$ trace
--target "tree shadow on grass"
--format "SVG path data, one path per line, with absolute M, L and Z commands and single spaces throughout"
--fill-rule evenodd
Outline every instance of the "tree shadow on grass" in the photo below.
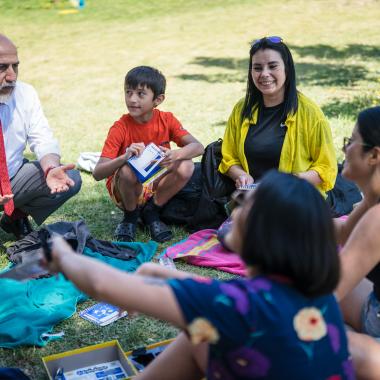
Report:
M 321 107 L 326 116 L 330 118 L 335 117 L 342 117 L 347 118 L 356 119 L 359 112 L 366 108 L 375 106 L 380 104 L 380 98 L 375 96 L 366 94 L 362 96 L 355 96 L 352 100 L 348 101 L 342 101 L 336 98 L 333 99 L 328 103 Z
M 227 124 L 227 120 L 221 120 L 212 124 L 213 127 L 225 127 Z
M 209 75 L 201 74 L 185 74 L 179 75 L 176 77 L 185 80 L 202 81 L 210 83 L 233 83 L 242 82 L 242 83 L 246 81 L 246 79 L 241 77 L 241 75 L 231 73 L 231 74 L 224 73 L 222 74 L 213 74 Z
M 196 65 L 206 67 L 213 67 L 226 69 L 231 71 L 227 73 L 203 74 L 185 74 L 179 75 L 176 77 L 185 80 L 202 81 L 210 83 L 240 83 L 246 82 L 246 78 L 248 67 L 248 59 L 238 59 L 226 57 L 209 57 L 201 56 L 196 58 L 189 63 L 192 65 Z
M 367 78 L 368 71 L 363 65 L 350 65 L 327 63 L 302 63 L 296 64 L 296 70 L 299 83 L 306 85 L 329 86 L 347 86 L 355 84 L 356 82 Z M 238 59 L 226 57 L 210 57 L 200 56 L 193 59 L 189 64 L 207 67 L 213 67 L 226 69 L 230 72 L 206 74 L 202 73 L 188 74 L 181 74 L 176 77 L 184 80 L 201 81 L 211 83 L 242 83 L 246 82 L 248 66 L 248 59 Z
M 366 68 L 360 65 L 347 65 L 323 63 L 320 64 L 316 63 L 300 63 L 296 65 L 296 72 L 299 83 L 306 85 L 329 86 L 347 86 L 352 85 L 361 80 L 366 79 L 368 72 Z
M 199 57 L 196 57 L 190 64 L 200 65 L 206 67 L 222 67 L 226 69 L 234 70 L 238 70 L 240 72 L 246 72 L 248 69 L 248 59 L 225 58 L 219 57 L 220 58 L 214 57 L 208 57 L 203 56 Z
M 293 46 L 291 45 L 288 47 L 302 57 L 311 56 L 316 58 L 337 59 L 346 59 L 351 57 L 368 58 L 380 58 L 380 47 L 378 46 L 357 44 L 350 44 L 343 48 L 339 48 L 328 45 L 322 44 L 317 45 L 303 46 Z

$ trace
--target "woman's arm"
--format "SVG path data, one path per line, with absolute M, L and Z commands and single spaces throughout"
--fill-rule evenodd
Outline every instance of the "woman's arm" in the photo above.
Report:
M 234 165 L 230 167 L 226 173 L 235 183 L 235 185 L 238 189 L 241 185 L 242 186 L 254 183 L 254 179 L 251 175 L 244 171 L 242 167 L 238 165 Z
M 152 277 L 164 279 L 183 279 L 187 278 L 198 277 L 191 273 L 174 269 L 167 268 L 155 263 L 144 263 L 137 269 L 136 274 Z
M 380 262 L 380 204 L 368 210 L 352 229 L 352 231 L 340 253 L 341 263 L 341 279 L 336 292 L 338 299 L 341 300 L 358 285 L 361 280 Z
M 318 188 L 324 192 L 331 190 L 333 188 L 336 178 L 338 169 L 334 145 L 330 126 L 326 118 L 318 112 L 314 112 L 311 108 L 309 117 L 302 120 L 305 124 L 310 132 L 305 134 L 305 138 L 303 142 L 311 159 L 310 165 L 305 172 L 315 171 L 318 176 L 306 178 L 304 178 L 311 181 L 309 182 L 316 184 Z M 309 114 L 307 108 L 304 110 L 305 114 Z
M 349 345 L 349 350 L 352 356 L 356 375 L 358 379 L 380 379 L 380 344 L 376 339 L 365 334 L 361 334 L 347 330 L 347 334 Z
M 369 208 L 366 201 L 363 199 L 354 209 L 346 220 L 343 220 L 339 218 L 334 218 L 334 223 L 336 238 L 339 245 L 344 245 L 348 239 L 354 228 L 361 218 L 368 210 Z
M 52 257 L 52 261 L 46 264 L 52 272 L 61 272 L 80 289 L 95 299 L 104 301 L 120 307 L 121 309 L 140 312 L 153 317 L 167 321 L 181 328 L 185 328 L 185 322 L 175 297 L 171 289 L 164 280 L 151 277 L 146 277 L 134 274 L 130 274 L 120 271 L 91 258 L 82 255 L 76 254 L 66 242 L 61 238 L 54 238 L 53 242 Z
M 303 178 L 304 179 L 315 186 L 317 186 L 322 183 L 322 180 L 317 171 L 313 170 L 309 170 L 305 172 L 301 172 L 296 174 L 299 178 Z
M 339 244 L 344 245 L 355 227 L 366 212 L 378 204 L 378 195 L 374 193 L 365 192 L 362 201 L 357 204 L 346 220 L 334 219 L 334 224 L 335 228 L 336 238 Z

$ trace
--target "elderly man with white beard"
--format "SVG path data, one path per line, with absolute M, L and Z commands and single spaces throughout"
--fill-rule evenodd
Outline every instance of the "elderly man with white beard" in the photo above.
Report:
M 3 213 L 0 220 L 0 226 L 5 232 L 14 234 L 17 240 L 29 233 L 32 229 L 28 216 L 30 215 L 39 226 L 46 218 L 80 190 L 81 180 L 79 172 L 75 169 L 73 164 L 61 164 L 58 142 L 54 137 L 43 111 L 37 94 L 32 86 L 17 80 L 19 62 L 17 49 L 13 42 L 4 35 L 0 34 L 0 209 Z M 27 145 L 36 157 L 37 161 L 28 161 L 23 155 Z

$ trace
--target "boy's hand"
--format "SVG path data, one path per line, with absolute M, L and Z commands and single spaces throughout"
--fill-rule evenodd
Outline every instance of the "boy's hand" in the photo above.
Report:
M 145 148 L 145 144 L 141 142 L 139 143 L 133 143 L 126 149 L 125 158 L 127 160 L 132 156 L 139 156 L 143 152 Z
M 160 162 L 160 166 L 165 167 L 167 167 L 173 164 L 181 159 L 180 156 L 180 149 L 172 150 L 168 148 L 161 146 L 160 145 L 160 149 L 165 153 L 165 158 Z

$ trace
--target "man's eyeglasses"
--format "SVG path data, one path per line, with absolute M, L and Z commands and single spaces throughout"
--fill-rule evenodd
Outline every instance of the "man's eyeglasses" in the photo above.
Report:
M 344 137 L 343 140 L 343 145 L 342 149 L 344 153 L 346 150 L 354 141 L 352 137 Z M 365 146 L 369 148 L 373 148 L 373 145 L 372 145 L 365 143 L 360 143 L 360 145 Z
M 8 69 L 11 65 L 13 70 L 15 73 L 18 69 L 19 63 L 17 62 L 18 63 L 14 63 L 8 64 L 0 63 L 0 73 L 2 73 L 8 70 Z
M 284 42 L 283 41 L 283 39 L 281 37 L 277 36 L 268 36 L 270 37 L 265 37 L 260 39 L 256 39 L 252 44 L 252 46 L 253 46 L 260 43 L 261 42 L 266 40 L 271 42 L 272 43 L 276 44 Z

